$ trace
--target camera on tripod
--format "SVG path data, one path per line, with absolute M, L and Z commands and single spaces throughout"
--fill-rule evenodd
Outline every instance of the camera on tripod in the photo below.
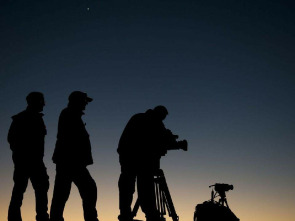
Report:
M 166 129 L 165 137 L 167 148 L 166 146 L 166 151 L 171 150 L 178 150 L 183 149 L 181 150 L 187 151 L 188 149 L 188 144 L 187 140 L 183 140 L 177 141 L 178 137 L 179 137 L 178 135 L 174 135 L 169 129 Z
M 214 186 L 216 188 L 214 188 L 216 192 L 220 193 L 221 192 L 225 192 L 231 190 L 233 190 L 234 186 L 233 188 L 233 185 L 225 184 L 221 183 L 217 183 L 213 185 L 208 186 L 210 187 Z
M 195 209 L 194 217 L 194 221 L 207 221 L 218 220 L 235 221 L 239 221 L 239 217 L 238 219 L 235 214 L 229 208 L 226 196 L 226 192 L 230 190 L 233 190 L 233 185 L 226 184 L 222 183 L 217 183 L 208 187 L 214 187 L 214 191 L 212 188 L 211 195 L 211 199 L 202 203 L 203 204 L 198 204 Z M 218 202 L 214 199 L 218 197 L 220 197 L 219 198 Z

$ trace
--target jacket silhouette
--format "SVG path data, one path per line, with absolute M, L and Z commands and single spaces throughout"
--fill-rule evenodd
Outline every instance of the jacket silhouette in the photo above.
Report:
M 68 199 L 70 194 L 72 181 L 77 186 L 82 200 L 85 221 L 98 221 L 97 216 L 96 204 L 97 198 L 97 189 L 96 184 L 86 167 L 93 163 L 89 135 L 82 120 L 83 110 L 85 110 L 87 104 L 93 100 L 89 98 L 85 92 L 75 91 L 70 94 L 68 106 L 61 113 L 59 118 L 57 139 L 56 146 L 53 156 L 53 161 L 56 165 L 56 172 L 55 183 L 50 213 L 50 221 L 64 221 L 63 213 L 66 202 Z
M 119 206 L 120 210 L 119 221 L 130 221 L 133 219 L 131 211 L 131 207 L 134 191 L 135 193 L 135 184 L 137 180 L 138 197 L 142 211 L 144 212 L 148 221 L 155 221 L 159 220 L 159 214 L 156 207 L 156 202 L 154 188 L 154 174 L 159 169 L 160 159 L 166 152 L 166 148 L 168 144 L 169 139 L 167 140 L 168 135 L 167 130 L 162 122 L 168 113 L 167 109 L 163 106 L 157 106 L 152 110 L 148 110 L 144 113 L 140 113 L 133 116 L 127 124 L 121 136 L 117 150 L 121 167 L 121 173 L 118 184 L 119 188 Z
M 22 221 L 20 208 L 22 204 L 23 195 L 26 190 L 29 180 L 30 180 L 35 191 L 36 201 L 36 217 L 37 221 L 45 221 L 49 220 L 47 204 L 48 204 L 47 193 L 49 186 L 49 178 L 47 174 L 46 168 L 43 162 L 44 150 L 44 141 L 46 133 L 46 128 L 43 119 L 43 114 L 41 112 L 45 104 L 43 94 L 39 92 L 32 92 L 27 97 L 27 102 L 28 104 L 27 109 L 12 117 L 13 120 L 8 133 L 8 140 L 12 153 L 12 157 L 14 164 L 14 177 L 13 175 L 14 185 L 8 213 L 8 221 Z
M 158 117 L 154 110 L 149 109 L 144 113 L 140 113 L 135 115 L 130 119 L 125 128 L 121 136 L 118 147 L 117 152 L 119 153 L 120 159 L 121 164 L 124 166 L 129 164 L 133 166 L 136 165 L 136 168 L 140 170 L 152 170 L 159 169 L 159 161 L 162 155 L 166 153 L 165 143 L 167 130 L 164 125 L 161 118 Z
M 57 164 L 65 164 L 72 165 L 79 164 L 85 166 L 89 165 L 93 163 L 90 140 L 89 139 L 89 135 L 81 118 L 85 114 L 81 111 L 71 107 L 66 107 L 61 113 L 59 119 L 57 139 L 56 146 L 53 156 L 53 162 Z
M 27 109 L 12 117 L 13 120 L 8 134 L 8 142 L 10 143 L 10 147 L 13 153 L 13 157 L 14 163 L 33 163 L 37 161 L 43 161 L 44 151 L 44 140 L 46 133 L 46 128 L 43 119 L 44 114 L 40 113 L 36 113 L 28 108 Z

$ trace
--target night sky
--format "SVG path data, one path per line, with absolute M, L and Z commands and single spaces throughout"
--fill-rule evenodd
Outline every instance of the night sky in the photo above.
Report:
M 6 139 L 12 116 L 26 108 L 25 96 L 32 91 L 44 92 L 45 97 L 44 120 L 47 127 L 45 162 L 50 177 L 49 206 L 51 201 L 56 166 L 50 161 L 55 145 L 59 112 L 67 105 L 69 94 L 75 90 L 85 91 L 95 100 L 88 105 L 83 118 L 91 139 L 94 164 L 88 167 L 97 183 L 98 189 L 97 209 L 101 221 L 115 221 L 119 213 L 117 184 L 120 168 L 116 151 L 119 138 L 127 122 L 132 115 L 161 104 L 167 107 L 169 114 L 164 122 L 167 128 L 189 142 L 189 152 L 171 151 L 162 159 L 162 165 L 180 221 L 192 221 L 195 206 L 211 198 L 208 186 L 217 182 L 233 184 L 235 189 L 227 194 L 230 208 L 242 221 L 293 221 L 295 214 L 295 147 L 295 15 L 295 6 L 291 1 L 215 0 L 135 0 L 130 1 L 118 0 L 0 0 L 0 165 L 0 220 L 6 220 L 13 183 L 13 166 L 10 149 Z M 81 200 L 78 191 L 74 186 L 64 214 L 67 221 L 83 221 Z M 30 221 L 35 219 L 33 188 L 29 184 L 22 209 L 23 221 Z M 138 218 L 145 218 L 141 212 Z

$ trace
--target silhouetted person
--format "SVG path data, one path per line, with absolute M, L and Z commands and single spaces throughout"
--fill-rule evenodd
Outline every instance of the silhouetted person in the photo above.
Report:
M 131 207 L 134 191 L 135 193 L 135 183 L 137 178 L 138 199 L 142 210 L 145 213 L 147 221 L 159 221 L 159 212 L 157 211 L 154 187 L 154 175 L 158 170 L 161 156 L 166 153 L 167 136 L 170 136 L 171 132 L 166 129 L 162 121 L 165 119 L 168 113 L 167 109 L 163 106 L 156 106 L 153 110 L 149 109 L 144 113 L 137 114 L 132 117 L 127 124 L 121 136 L 118 147 L 119 158 L 121 166 L 121 173 L 118 184 L 119 188 L 119 206 L 120 210 L 119 221 L 132 221 Z
M 49 178 L 43 161 L 44 151 L 44 140 L 46 133 L 46 128 L 42 116 L 43 116 L 42 112 L 45 105 L 44 97 L 42 93 L 38 92 L 31 92 L 26 98 L 28 106 L 25 110 L 12 117 L 13 121 L 10 127 L 8 135 L 8 140 L 12 153 L 12 157 L 14 164 L 14 176 L 13 174 L 14 185 L 8 213 L 8 221 L 22 221 L 21 212 L 22 200 L 28 184 L 29 178 L 35 191 L 36 205 L 36 221 L 48 221 L 49 219 L 47 206 L 48 202 L 47 194 L 49 187 Z
M 72 182 L 76 185 L 80 193 L 83 203 L 84 217 L 85 221 L 98 221 L 97 216 L 96 204 L 97 198 L 97 189 L 96 184 L 86 167 L 91 164 L 93 164 L 89 135 L 85 128 L 85 125 L 82 120 L 83 111 L 88 103 L 92 101 L 92 98 L 89 98 L 85 92 L 75 91 L 70 94 L 68 106 L 62 111 L 59 118 L 57 140 L 55 149 L 52 160 L 56 165 L 56 175 L 53 196 L 51 207 L 50 216 L 50 221 L 63 221 L 63 213 L 66 202 L 69 198 Z

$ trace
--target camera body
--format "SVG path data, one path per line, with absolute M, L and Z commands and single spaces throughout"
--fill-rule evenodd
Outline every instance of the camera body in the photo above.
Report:
M 183 149 L 181 150 L 187 151 L 188 149 L 188 144 L 187 140 L 181 140 L 179 141 L 177 140 L 179 136 L 178 135 L 174 135 L 169 129 L 166 129 L 165 137 L 165 141 L 166 151 L 171 150 L 178 150 Z
M 220 193 L 221 192 L 225 192 L 231 190 L 233 190 L 234 186 L 233 188 L 233 185 L 226 184 L 222 183 L 217 183 L 214 185 L 211 186 L 215 186 L 215 191 Z
M 175 141 L 175 142 L 174 144 L 169 146 L 167 149 L 168 150 L 181 150 L 179 149 L 186 151 L 188 150 L 188 144 L 186 140 L 182 140 L 180 141 Z

